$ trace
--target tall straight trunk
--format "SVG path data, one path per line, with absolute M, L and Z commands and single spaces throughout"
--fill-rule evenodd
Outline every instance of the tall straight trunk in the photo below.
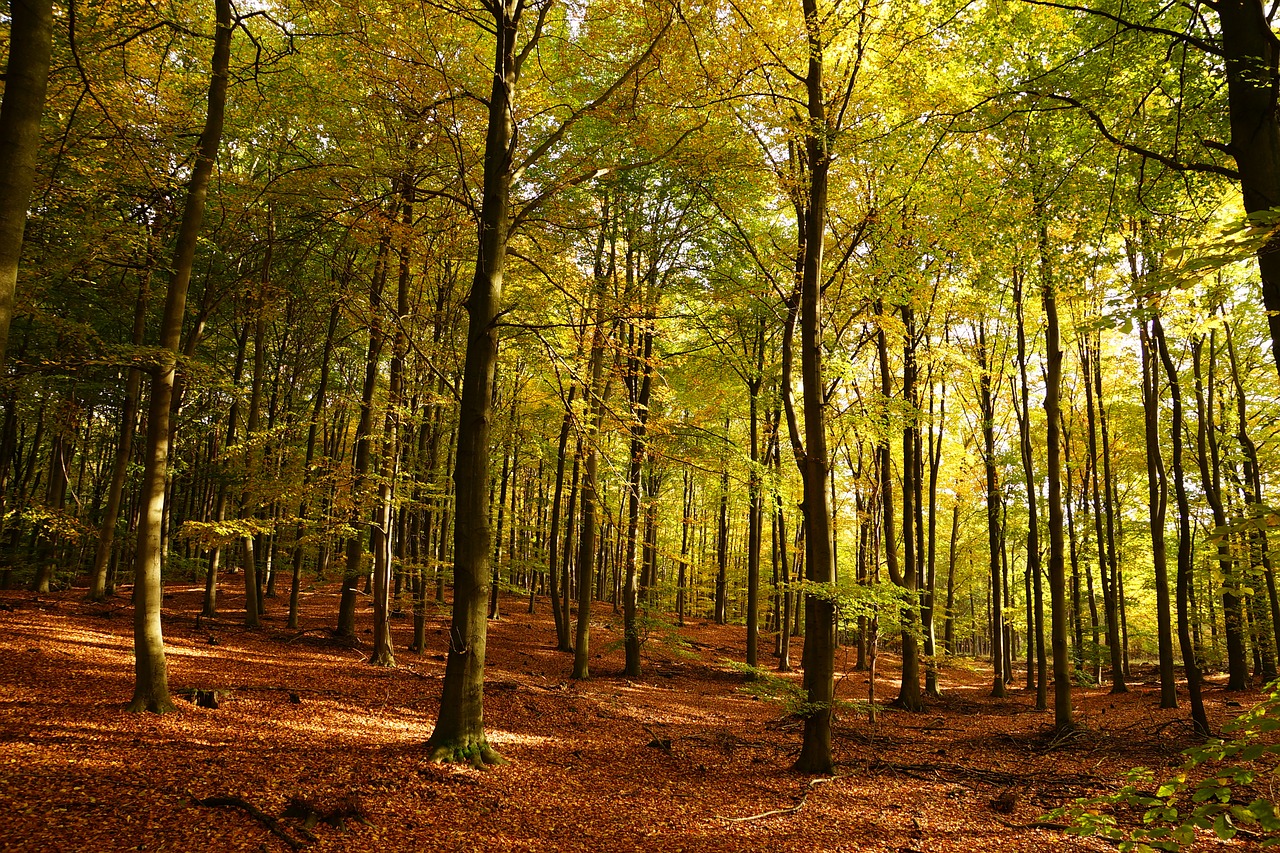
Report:
M 579 494 L 583 446 L 581 434 L 575 444 L 574 459 L 570 479 L 570 493 L 565 515 L 565 525 L 564 550 L 560 567 L 562 594 L 560 607 L 567 637 L 572 629 L 571 607 L 576 591 L 574 580 L 577 573 L 573 571 L 576 546 L 576 523 L 577 515 L 576 504 Z M 564 651 L 573 652 L 572 642 L 567 642 Z
M 1035 474 L 1030 423 L 1030 392 L 1027 371 L 1027 353 L 1022 273 L 1016 270 L 1013 279 L 1013 290 L 1017 322 L 1016 327 L 1017 357 L 1020 383 L 1015 407 L 1019 429 L 1019 441 L 1027 500 L 1026 576 L 1030 582 L 1026 602 L 1028 609 L 1028 686 L 1036 689 L 1036 710 L 1047 709 L 1047 690 L 1042 583 L 1041 578 L 1038 502 L 1038 488 Z M 1041 245 L 1042 263 L 1046 263 L 1047 249 Z M 1056 431 L 1057 425 L 1055 421 L 1048 426 Z
M 924 710 L 920 689 L 920 666 L 918 632 L 919 574 L 918 554 L 920 549 L 918 517 L 920 474 L 917 375 L 915 322 L 913 308 L 905 303 L 900 307 L 904 325 L 902 398 L 907 408 L 902 434 L 903 459 L 902 520 L 904 552 L 901 576 L 893 579 L 905 592 L 905 603 L 902 613 L 901 629 L 902 663 L 900 691 L 895 704 L 910 712 Z
M 132 366 L 127 369 L 125 393 L 122 405 L 119 436 L 98 537 L 91 577 L 89 598 L 95 602 L 105 599 L 108 567 L 114 544 L 115 532 L 135 436 L 143 370 Z M 135 348 L 141 347 L 145 341 L 146 318 L 150 279 L 150 258 L 148 258 L 148 269 L 143 274 L 136 302 L 131 342 Z
M 137 536 L 138 546 L 135 564 L 134 617 L 135 690 L 127 710 L 163 713 L 173 709 L 167 682 L 167 670 L 161 625 L 162 584 L 161 579 L 161 537 L 170 446 L 170 412 L 187 294 L 210 180 L 221 139 L 225 111 L 232 26 L 230 0 L 215 0 L 216 24 L 206 120 L 200 139 L 198 154 L 191 176 L 176 244 L 160 330 L 158 364 L 153 368 L 141 491 L 142 509 Z
M 1212 365 L 1214 338 L 1210 335 L 1210 366 L 1207 398 L 1202 359 L 1204 338 L 1192 342 L 1192 357 L 1197 417 L 1196 442 L 1202 489 L 1212 512 L 1215 527 L 1222 530 L 1227 524 L 1220 483 L 1220 465 L 1213 411 L 1214 378 Z M 1228 674 L 1227 690 L 1243 690 L 1249 687 L 1248 663 L 1244 639 L 1246 630 L 1242 597 L 1239 592 L 1240 580 L 1231 551 L 1228 536 L 1218 538 L 1217 554 L 1222 578 L 1222 602 L 1227 650 Z
M 1241 377 L 1234 344 L 1232 326 L 1224 322 L 1225 343 L 1229 361 L 1229 371 L 1235 390 L 1237 426 L 1237 438 L 1244 460 L 1246 501 L 1250 504 L 1249 513 L 1252 518 L 1263 511 L 1263 493 L 1260 464 L 1256 445 L 1250 435 L 1245 391 Z M 1270 648 L 1274 670 L 1274 655 L 1280 651 L 1280 597 L 1277 593 L 1276 577 L 1269 550 L 1269 543 L 1264 526 L 1250 527 L 1249 536 L 1253 541 L 1261 566 L 1266 585 L 1269 608 L 1270 625 L 1265 627 L 1271 632 L 1264 646 Z M 1275 676 L 1274 672 L 1265 673 L 1269 680 Z
M 551 502 L 549 528 L 547 540 L 548 555 L 549 591 L 555 623 L 557 650 L 567 652 L 572 651 L 568 620 L 560 605 L 559 563 L 560 525 L 568 441 L 573 425 L 573 406 L 577 388 L 576 384 L 571 387 L 567 398 L 559 437 L 554 489 Z
M 395 660 L 390 628 L 391 612 L 390 590 L 393 570 L 393 549 L 395 520 L 394 491 L 399 472 L 401 421 L 405 400 L 405 363 L 409 345 L 406 326 L 410 319 L 411 249 L 415 188 L 414 177 L 407 171 L 401 175 L 401 232 L 398 253 L 397 295 L 393 325 L 394 330 L 389 371 L 389 382 L 383 428 L 381 469 L 378 481 L 378 495 L 374 513 L 375 521 L 372 532 L 373 565 L 373 645 L 369 663 L 378 666 L 395 666 Z
M 0 269 L 0 368 L 4 364 L 14 309 L 16 287 L 28 208 L 35 181 L 37 158 L 41 143 L 40 129 L 50 68 L 53 24 L 53 0 L 10 0 L 9 56 L 4 76 L 5 84 L 3 99 L 0 103 Z
M 254 338 L 254 355 L 250 397 L 246 423 L 245 469 L 251 479 L 264 474 L 258 452 L 251 439 L 260 430 L 265 369 L 265 333 L 266 329 L 264 296 L 266 273 L 270 260 L 271 245 L 268 241 L 268 259 L 264 265 L 263 282 L 255 301 Z M 242 566 L 245 589 L 245 626 L 252 629 L 260 627 L 262 611 L 261 578 L 259 574 L 258 557 L 266 555 L 260 553 L 261 537 L 250 534 L 241 537 Z M 251 493 L 247 488 L 240 497 L 241 515 L 258 514 L 258 510 L 251 510 Z
M 308 511 L 307 489 L 311 482 L 313 464 L 319 426 L 326 404 L 333 346 L 341 310 L 340 300 L 335 299 L 331 309 L 321 358 L 320 375 L 309 423 L 303 469 L 303 496 L 300 500 L 292 559 L 292 571 L 288 627 L 295 630 L 298 626 L 298 609 L 304 548 L 303 544 L 304 526 Z
M 503 461 L 498 490 L 490 490 L 490 512 L 492 513 L 493 501 L 496 496 L 498 508 L 494 540 L 493 564 L 491 574 L 487 618 L 493 620 L 500 619 L 500 590 L 502 582 L 500 575 L 500 556 L 508 488 L 511 477 L 511 453 L 509 448 L 504 448 Z M 513 395 L 512 405 L 514 422 L 514 408 L 518 404 Z M 514 434 L 510 439 L 514 443 Z
M 211 617 L 216 616 L 220 564 L 223 547 L 215 544 L 210 552 L 206 574 L 205 594 L 202 616 Z M 238 388 L 242 379 L 247 350 L 250 327 L 246 322 L 237 337 L 237 347 L 232 374 L 232 385 Z M 240 400 L 238 395 L 233 398 L 228 414 L 226 431 L 223 441 L 223 452 L 227 452 L 237 442 L 240 417 Z M 218 479 L 212 516 L 215 523 L 225 522 L 226 517 L 229 486 L 225 474 Z M 210 459 L 217 456 L 215 446 L 210 446 Z
M 959 535 L 960 507 L 957 501 L 953 506 L 952 512 L 951 535 L 949 541 L 947 587 L 947 600 L 944 620 L 943 645 L 945 652 L 949 655 L 955 655 L 957 651 L 954 632 L 955 620 L 955 593 L 957 546 Z
M 942 458 L 942 436 L 945 420 L 946 385 L 944 379 L 941 386 L 935 422 L 934 412 L 935 394 L 933 381 L 929 381 L 928 469 L 929 473 L 927 511 L 927 547 L 924 591 L 921 610 L 924 653 L 926 662 L 925 691 L 930 696 L 939 696 L 937 657 L 936 626 L 936 608 L 937 512 L 937 495 L 938 481 Z
M 1185 468 L 1183 462 L 1183 408 L 1178 374 L 1169 352 L 1161 321 L 1158 314 L 1152 318 L 1151 333 L 1168 380 L 1172 406 L 1170 432 L 1172 445 L 1171 465 L 1178 516 L 1178 530 L 1176 600 L 1179 642 L 1186 676 L 1193 724 L 1197 734 L 1207 738 L 1211 733 L 1201 691 L 1202 675 L 1191 633 L 1191 615 L 1193 545 L 1191 527 L 1191 512 L 1185 485 Z
M 382 296 L 386 281 L 390 249 L 390 234 L 384 234 L 379 243 L 378 255 L 371 281 L 369 300 L 370 309 L 368 346 L 358 422 L 353 451 L 351 493 L 352 497 L 351 524 L 356 531 L 345 540 L 343 578 L 335 636 L 349 641 L 355 638 L 355 621 L 358 584 L 362 575 L 365 536 L 362 500 L 372 464 L 372 435 L 374 412 L 374 398 L 380 371 L 381 357 L 384 341 Z
M 1004 622 L 1002 603 L 1001 545 L 1002 541 L 1001 516 L 1001 499 L 997 480 L 994 433 L 995 406 L 992 386 L 993 356 L 989 351 L 985 321 L 978 324 L 977 346 L 978 366 L 980 373 L 979 386 L 984 448 L 983 453 L 987 510 L 991 607 L 992 658 L 994 671 L 991 695 L 998 698 L 1006 697 L 1006 670 L 1004 664 Z
M 1059 432 L 1061 421 L 1062 351 L 1056 287 L 1049 261 L 1047 214 L 1039 215 L 1041 259 L 1041 297 L 1045 317 L 1046 385 L 1044 407 L 1046 419 L 1046 464 L 1049 552 L 1048 570 L 1051 618 L 1050 637 L 1054 683 L 1055 730 L 1062 732 L 1074 727 L 1068 642 L 1068 612 L 1066 592 L 1064 521 L 1061 467 L 1062 440 Z M 1043 643 L 1043 616 L 1037 575 L 1037 620 L 1040 625 L 1039 665 L 1042 676 L 1039 686 L 1043 690 L 1043 676 L 1046 665 Z
M 587 424 L 583 441 L 583 474 L 580 488 L 581 520 L 578 533 L 577 584 L 578 597 L 575 632 L 573 678 L 584 679 L 589 677 L 589 623 L 594 586 L 593 579 L 596 560 L 598 518 L 602 504 L 598 490 L 599 437 L 609 385 L 603 381 L 607 339 L 605 298 L 614 267 L 611 259 L 606 266 L 606 246 L 607 232 L 611 225 L 612 210 L 607 195 L 603 203 L 601 226 L 597 241 L 594 269 L 594 308 L 586 396 L 588 404 Z M 608 257 L 615 255 L 611 247 Z
M 1146 320 L 1140 324 L 1140 345 L 1142 369 L 1142 398 L 1144 413 L 1144 434 L 1148 489 L 1150 528 L 1156 595 L 1158 654 L 1162 708 L 1176 708 L 1177 700 L 1174 661 L 1171 605 L 1167 574 L 1167 551 L 1165 531 L 1168 489 L 1159 434 L 1160 378 L 1157 358 Z M 1136 281 L 1138 275 L 1135 257 L 1131 253 L 1130 260 Z
M 728 616 L 727 603 L 727 572 L 729 549 L 728 497 L 729 485 L 727 450 L 729 441 L 728 432 L 728 422 L 726 418 L 724 442 L 725 447 L 721 455 L 721 479 L 719 495 L 719 508 L 716 545 L 716 560 L 717 570 L 715 582 L 714 619 L 716 624 L 723 625 L 727 623 Z
M 1079 558 L 1072 506 L 1074 500 L 1073 471 L 1070 454 L 1072 442 L 1065 418 L 1060 414 L 1060 424 L 1062 463 L 1065 473 L 1065 524 L 1072 578 L 1072 610 L 1074 630 L 1074 664 L 1078 672 L 1083 670 L 1084 656 L 1084 641 L 1079 564 Z
M 626 374 L 629 400 L 631 407 L 629 433 L 628 503 L 624 593 L 624 630 L 625 676 L 637 678 L 641 675 L 641 631 L 638 622 L 638 598 L 639 592 L 637 559 L 639 524 L 641 510 L 643 465 L 648 452 L 646 428 L 649 414 L 653 372 L 653 350 L 657 288 L 655 271 L 650 271 L 647 282 L 637 282 L 646 291 L 642 298 L 645 309 L 639 330 L 633 323 L 629 334 L 628 363 Z M 633 279 L 633 252 L 627 248 L 627 279 Z
M 499 335 L 497 320 L 503 293 L 503 275 L 507 249 L 515 131 L 513 109 L 519 65 L 516 40 L 523 4 L 517 0 L 496 0 L 488 6 L 494 17 L 495 53 L 492 90 L 489 99 L 476 265 L 471 291 L 466 303 L 468 323 L 455 464 L 454 591 L 448 656 L 439 716 L 427 746 L 436 760 L 467 760 L 480 767 L 502 760 L 489 744 L 483 728 L 483 680 L 487 631 L 486 608 L 492 546 L 487 494 L 490 477 L 490 427 Z
M 691 529 L 693 521 L 694 503 L 693 481 L 690 470 L 686 467 L 684 471 L 683 484 L 681 534 L 681 547 L 678 568 L 676 595 L 677 624 L 681 627 L 685 626 L 686 608 L 687 576 L 689 568 L 689 557 L 691 542 Z
M 68 399 L 65 411 L 59 414 L 57 430 L 51 443 L 44 503 L 45 507 L 57 514 L 63 509 L 68 485 L 68 474 L 67 467 L 71 454 L 70 426 L 67 416 L 74 401 Z M 60 536 L 55 530 L 41 528 L 37 535 L 36 555 L 37 569 L 31 588 L 38 594 L 49 594 L 57 566 L 57 554 Z
M 823 308 L 822 304 L 823 246 L 826 229 L 828 178 L 831 156 L 823 74 L 824 49 L 816 0 L 802 0 L 808 39 L 808 65 L 805 79 L 808 120 L 805 137 L 805 163 L 808 173 L 804 231 L 804 259 L 800 286 L 801 375 L 803 384 L 804 451 L 801 463 L 805 525 L 805 578 L 808 583 L 821 586 L 834 583 L 834 556 L 827 487 L 829 460 L 827 448 L 825 386 L 822 359 Z M 831 773 L 835 769 L 830 745 L 834 694 L 834 664 L 836 624 L 835 604 L 828 595 L 805 596 L 804 684 L 810 710 L 805 719 L 803 745 L 794 768 L 805 773 Z
M 1098 551 L 1099 574 L 1102 586 L 1106 635 L 1110 658 L 1111 693 L 1123 693 L 1128 691 L 1124 676 L 1119 624 L 1119 609 L 1116 601 L 1117 591 L 1115 581 L 1114 536 L 1110 505 L 1109 462 L 1104 459 L 1099 463 L 1098 432 L 1099 411 L 1104 403 L 1096 395 L 1101 386 L 1101 370 L 1095 363 L 1099 357 L 1095 344 L 1086 340 L 1081 342 L 1082 368 L 1085 375 L 1086 404 L 1094 525 Z M 1099 484 L 1099 473 L 1103 474 L 1103 484 Z M 1105 503 L 1101 492 L 1106 491 Z
M 749 438 L 751 465 L 748 481 L 747 602 L 746 627 L 746 664 L 750 667 L 758 666 L 759 604 L 760 570 L 763 530 L 763 486 L 761 474 L 760 409 L 760 393 L 763 381 L 765 321 L 763 316 L 758 319 L 754 337 L 755 361 L 747 383 L 749 401 Z

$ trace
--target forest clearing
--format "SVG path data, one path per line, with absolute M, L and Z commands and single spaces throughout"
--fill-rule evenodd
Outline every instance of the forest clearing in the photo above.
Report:
M 355 645 L 335 644 L 325 626 L 337 596 L 334 586 L 304 592 L 300 629 L 286 629 L 279 614 L 269 614 L 264 631 L 252 632 L 230 619 L 196 622 L 202 589 L 175 585 L 164 601 L 174 687 L 218 692 L 216 710 L 181 701 L 176 712 L 157 719 L 124 713 L 132 671 L 126 602 L 87 603 L 80 590 L 36 599 L 25 593 L 0 594 L 0 661 L 1 851 L 289 850 L 291 845 L 239 807 L 198 805 L 196 799 L 238 797 L 279 821 L 279 829 L 308 850 L 575 851 L 989 851 L 1115 850 L 1110 844 L 1027 827 L 1065 800 L 1114 789 L 1133 765 L 1166 769 L 1195 738 L 1183 714 L 1158 708 L 1158 688 L 1148 682 L 1119 697 L 1098 689 L 1075 691 L 1082 729 L 1076 738 L 1054 739 L 1051 716 L 1035 712 L 1027 691 L 990 699 L 989 671 L 963 659 L 942 671 L 942 693 L 922 715 L 885 709 L 873 726 L 862 709 L 842 711 L 835 731 L 836 777 L 793 774 L 799 719 L 744 690 L 745 676 L 728 664 L 742 654 L 742 628 L 700 621 L 645 642 L 646 677 L 624 678 L 618 614 L 602 603 L 592 613 L 603 640 L 589 682 L 570 679 L 571 657 L 557 652 L 544 600 L 535 617 L 513 596 L 503 619 L 491 624 L 485 723 L 508 763 L 487 771 L 431 763 L 425 744 L 438 709 L 448 612 L 433 612 L 426 655 L 403 655 L 397 669 L 368 666 L 368 635 Z M 1230 694 L 1215 682 L 1205 692 L 1215 727 L 1259 696 Z M 866 672 L 841 672 L 840 698 L 866 698 Z M 287 816 L 294 801 L 347 815 L 306 829 L 306 809 Z M 1194 850 L 1257 849 L 1242 838 L 1225 844 L 1202 832 Z M 897 658 L 884 654 L 877 694 L 892 696 Z

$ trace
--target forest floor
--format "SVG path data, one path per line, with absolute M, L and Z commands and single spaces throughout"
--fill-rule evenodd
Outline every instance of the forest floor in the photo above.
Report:
M 1135 764 L 1167 769 L 1192 742 L 1186 708 L 1160 711 L 1156 684 L 1139 682 L 1127 696 L 1077 688 L 1074 696 L 1082 733 L 1068 740 L 1050 737 L 1051 714 L 1034 711 L 1034 694 L 1016 688 L 1006 700 L 989 698 L 990 672 L 975 662 L 956 662 L 941 673 L 942 696 L 917 715 L 885 708 L 872 725 L 863 710 L 842 713 L 833 738 L 839 775 L 818 783 L 789 769 L 799 751 L 801 725 L 777 704 L 744 692 L 744 675 L 728 663 L 744 658 L 744 629 L 697 622 L 647 639 L 644 678 L 622 679 L 621 621 L 606 604 L 592 611 L 592 680 L 571 680 L 571 656 L 557 652 L 547 602 L 531 617 L 525 599 L 507 596 L 502 619 L 490 624 L 485 712 L 490 740 L 511 763 L 487 771 L 429 763 L 423 747 L 438 711 L 449 611 L 430 606 L 427 654 L 407 653 L 412 616 L 396 619 L 397 668 L 370 667 L 364 647 L 337 646 L 327 635 L 338 605 L 335 585 L 302 593 L 302 632 L 285 629 L 286 599 L 271 600 L 265 629 L 248 631 L 238 625 L 243 598 L 228 590 L 221 598 L 222 617 L 197 623 L 202 589 L 174 583 L 166 590 L 164 617 L 170 687 L 219 691 L 216 710 L 177 698 L 178 711 L 161 717 L 124 712 L 132 691 L 131 610 L 127 596 L 91 605 L 80 588 L 38 598 L 26 592 L 0 592 L 0 851 L 289 851 L 293 841 L 308 851 L 782 851 L 978 851 L 1113 850 L 1112 845 L 1027 826 L 1071 798 L 1112 790 Z M 1259 695 L 1227 693 L 1214 681 L 1205 696 L 1215 726 L 1237 715 Z M 867 673 L 850 671 L 852 652 L 837 665 L 841 698 L 865 700 Z M 896 696 L 896 657 L 880 654 L 875 696 L 884 703 Z M 1196 849 L 1251 850 L 1245 841 L 1220 843 L 1205 834 Z M 237 797 L 262 813 L 199 801 Z

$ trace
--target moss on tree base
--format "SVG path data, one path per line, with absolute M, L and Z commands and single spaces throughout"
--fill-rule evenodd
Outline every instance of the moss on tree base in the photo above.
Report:
M 456 741 L 438 743 L 433 739 L 428 740 L 426 745 L 429 751 L 429 761 L 436 763 L 465 763 L 482 770 L 508 763 L 498 752 L 491 747 L 485 739 Z

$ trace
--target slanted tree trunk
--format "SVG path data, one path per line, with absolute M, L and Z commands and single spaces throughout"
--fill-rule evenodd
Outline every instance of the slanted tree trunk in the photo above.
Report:
M 17 279 L 28 208 L 35 181 L 37 158 L 41 142 L 40 131 L 51 61 L 53 18 L 53 0 L 10 0 L 9 56 L 4 76 L 5 83 L 3 99 L 0 103 L 0 368 L 4 364 L 13 314 Z
M 230 0 L 215 0 L 216 22 L 207 114 L 180 224 L 160 330 L 158 364 L 153 368 L 141 491 L 142 509 L 138 532 L 134 601 L 135 690 L 127 710 L 163 713 L 173 709 L 167 682 L 167 670 L 161 625 L 162 584 L 161 579 L 161 527 L 164 516 L 165 491 L 170 445 L 170 410 L 188 288 L 210 179 L 221 139 L 225 111 L 232 26 Z
M 1249 505 L 1249 515 L 1253 518 L 1264 512 L 1261 468 L 1256 445 L 1250 436 L 1245 392 L 1236 355 L 1231 324 L 1223 322 L 1231 378 L 1234 386 L 1237 410 L 1237 438 L 1244 460 L 1245 478 L 1245 498 Z M 1270 625 L 1258 629 L 1270 633 L 1263 644 L 1270 651 L 1270 669 L 1275 670 L 1275 654 L 1280 651 L 1280 600 L 1265 527 L 1258 525 L 1250 527 L 1249 535 L 1261 565 L 1266 586 Z M 1276 676 L 1274 671 L 1263 673 L 1268 682 Z

